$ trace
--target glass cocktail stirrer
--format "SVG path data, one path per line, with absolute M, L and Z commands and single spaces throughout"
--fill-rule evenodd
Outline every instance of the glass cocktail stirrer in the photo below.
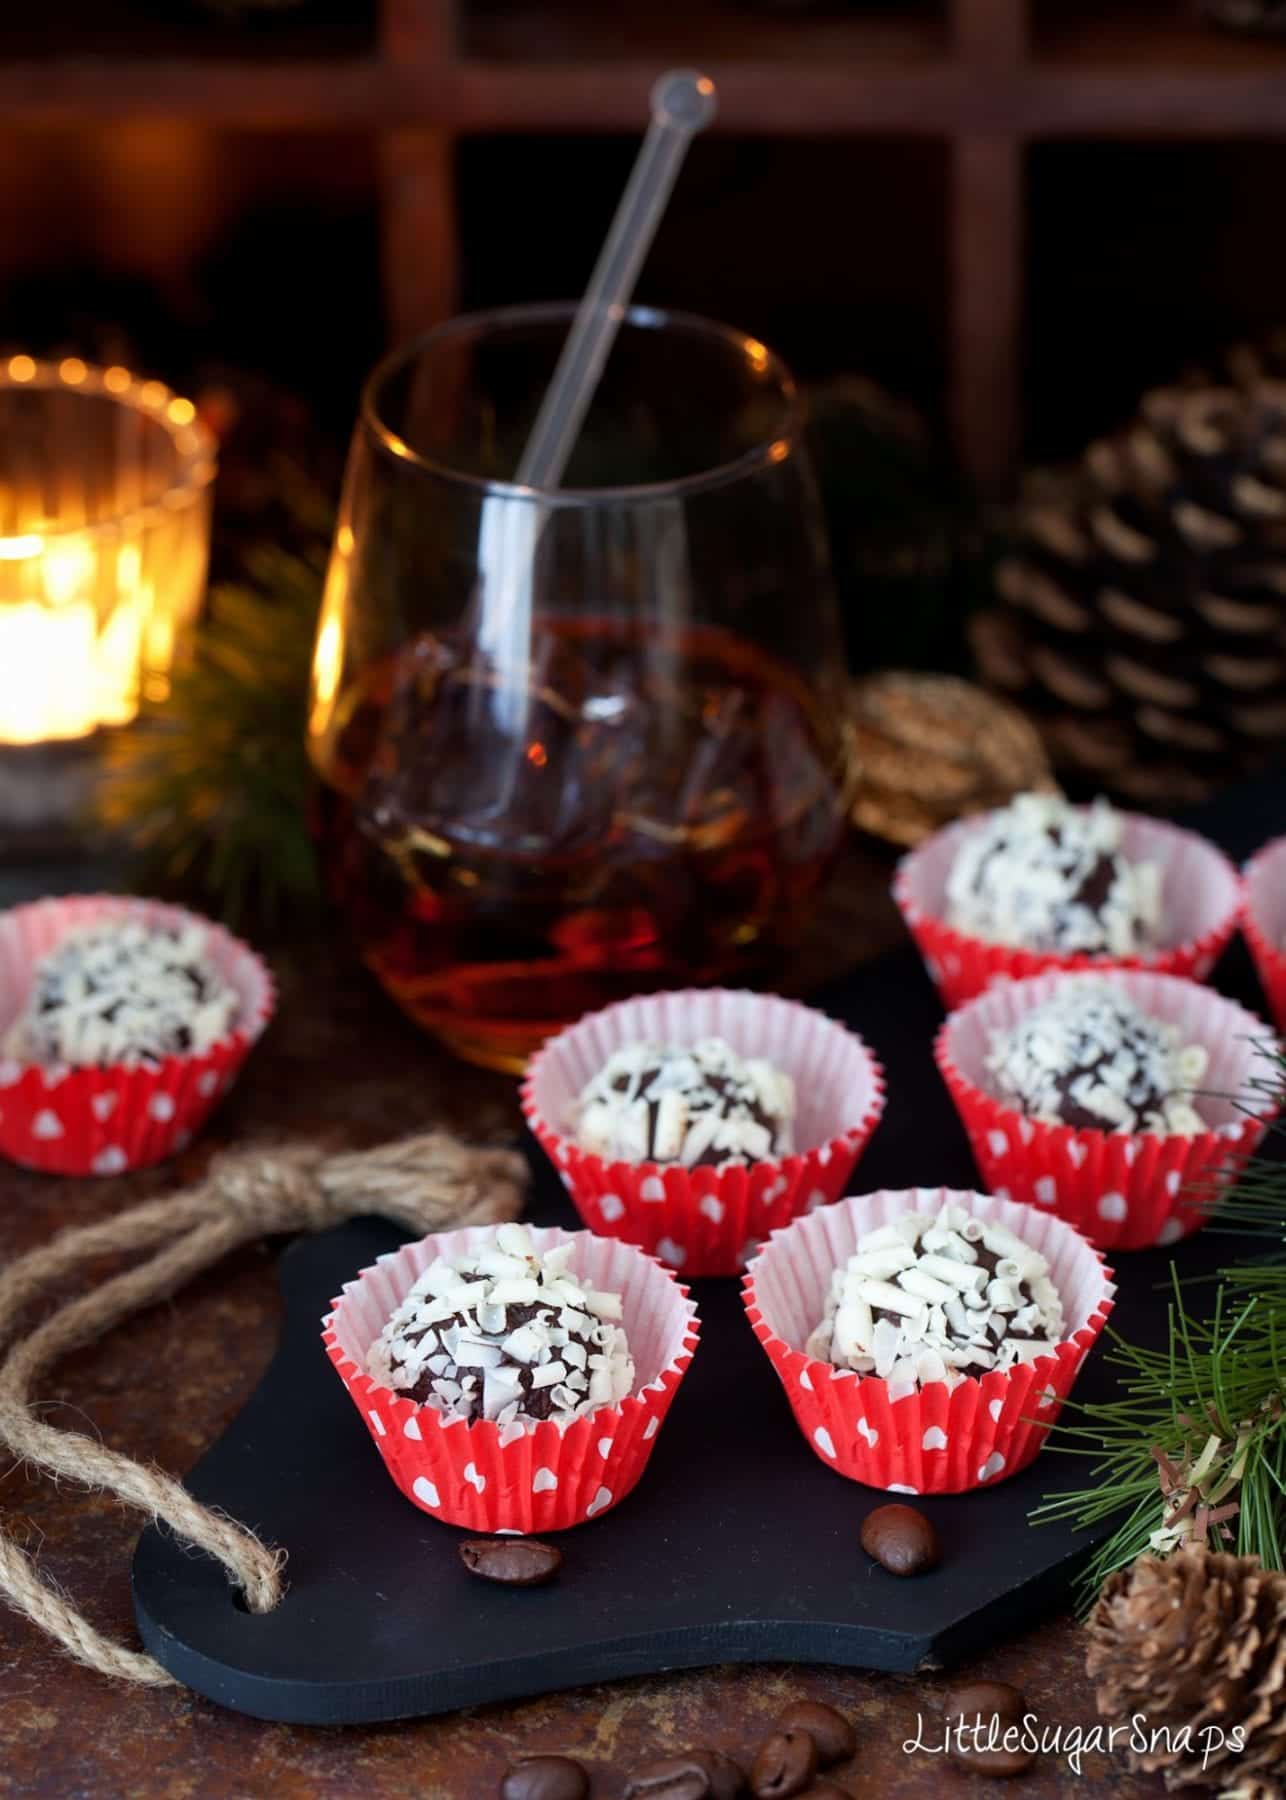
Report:
M 692 138 L 713 120 L 716 109 L 715 86 L 708 76 L 692 71 L 674 70 L 659 77 L 651 92 L 651 121 L 515 474 L 516 483 L 541 490 L 558 487 Z
M 717 109 L 715 84 L 708 76 L 692 70 L 672 70 L 659 77 L 652 88 L 650 124 L 515 472 L 514 484 L 537 494 L 558 488 L 693 136 L 711 124 Z M 529 652 L 533 565 L 548 512 L 528 497 L 494 496 L 484 504 L 479 546 L 481 588 L 499 596 L 499 604 L 488 609 L 479 642 L 484 653 L 511 676 L 500 704 L 502 712 L 525 705 L 525 666 Z

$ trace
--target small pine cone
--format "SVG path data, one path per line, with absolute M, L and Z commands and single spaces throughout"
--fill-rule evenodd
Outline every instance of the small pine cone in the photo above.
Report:
M 1123 1727 L 1140 1714 L 1151 1746 L 1128 1751 L 1133 1767 L 1164 1774 L 1168 1786 L 1215 1785 L 1228 1800 L 1286 1800 L 1286 1575 L 1265 1571 L 1256 1557 L 1240 1557 L 1192 1544 L 1164 1560 L 1147 1555 L 1106 1582 L 1088 1624 L 1087 1671 L 1096 1682 L 1099 1715 Z M 1245 1747 L 1237 1752 L 1228 1742 L 1238 1730 Z
M 951 676 L 889 671 L 854 682 L 850 697 L 859 775 L 852 817 L 859 828 L 897 844 L 912 846 L 955 819 L 1001 806 L 1021 791 L 1054 789 L 1051 769 L 1036 730 L 1020 712 L 972 684 Z

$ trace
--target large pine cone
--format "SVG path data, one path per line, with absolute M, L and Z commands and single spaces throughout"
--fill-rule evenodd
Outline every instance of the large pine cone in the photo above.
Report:
M 1106 1582 L 1089 1622 L 1088 1674 L 1096 1681 L 1099 1715 L 1123 1727 L 1142 1713 L 1148 1737 L 1165 1729 L 1152 1748 L 1130 1748 L 1133 1767 L 1163 1772 L 1169 1786 L 1208 1785 L 1237 1800 L 1282 1800 L 1286 1792 L 1286 1576 L 1265 1571 L 1256 1557 L 1239 1557 L 1190 1544 L 1166 1559 L 1144 1557 Z M 1238 1727 L 1245 1741 L 1241 1753 L 1200 1735 L 1208 1727 L 1229 1739 Z M 1204 1769 L 1202 1751 L 1207 1741 L 1212 1747 Z M 1189 1727 L 1188 1748 L 1179 1733 Z
M 1000 604 L 975 622 L 974 644 L 985 680 L 1025 702 L 1038 719 L 1057 768 L 1135 804 L 1162 806 L 1194 802 L 1264 763 L 1286 742 L 1286 385 L 1259 375 L 1244 386 L 1193 385 L 1155 391 L 1127 432 L 1091 447 L 1074 477 L 1034 484 L 1019 514 L 1016 546 L 996 569 Z

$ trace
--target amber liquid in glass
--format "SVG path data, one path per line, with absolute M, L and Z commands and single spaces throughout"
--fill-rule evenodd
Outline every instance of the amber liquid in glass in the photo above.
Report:
M 364 959 L 405 1011 L 468 1059 L 517 1072 L 544 1037 L 585 1012 L 640 991 L 770 974 L 842 839 L 848 796 L 847 729 L 794 672 L 730 633 L 699 628 L 672 634 L 580 617 L 537 625 L 523 676 L 501 679 L 474 651 L 456 650 L 449 638 L 424 636 L 372 672 L 346 700 L 328 755 L 318 753 L 318 827 L 330 887 Z

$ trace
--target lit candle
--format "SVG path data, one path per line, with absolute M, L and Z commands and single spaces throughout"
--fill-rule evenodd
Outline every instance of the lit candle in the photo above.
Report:
M 137 713 L 140 691 L 163 697 L 175 651 L 200 607 L 208 554 L 210 490 L 215 468 L 213 441 L 190 405 L 158 382 L 137 380 L 121 367 L 95 371 L 74 357 L 54 366 L 17 355 L 0 367 L 0 744 L 26 745 L 87 737 L 100 726 L 125 724 Z

